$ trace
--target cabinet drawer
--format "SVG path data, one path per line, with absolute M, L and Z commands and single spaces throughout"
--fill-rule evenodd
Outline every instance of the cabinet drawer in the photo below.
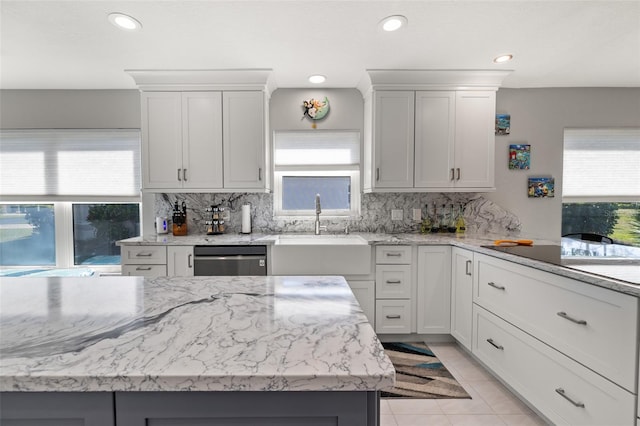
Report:
M 376 298 L 383 299 L 404 299 L 411 298 L 412 292 L 411 265 L 376 265 Z
M 376 264 L 411 264 L 411 258 L 412 246 L 376 246 Z
M 478 306 L 474 305 L 474 325 L 473 353 L 490 368 L 555 424 L 580 425 L 630 425 L 635 421 L 635 396 L 551 348 Z
M 154 277 L 167 276 L 167 269 L 166 265 L 155 265 L 148 264 L 144 265 L 122 265 L 122 275 L 127 276 L 135 276 Z
M 167 251 L 165 246 L 121 246 L 121 265 L 132 264 L 167 264 Z
M 638 320 L 638 300 L 634 297 L 545 272 L 479 254 L 477 258 L 478 278 L 473 298 L 476 303 L 563 353 L 631 391 L 635 390 L 637 364 L 636 360 Z
M 383 333 L 394 334 L 407 334 L 411 332 L 411 300 L 376 300 L 376 316 L 375 327 L 376 333 L 385 334 Z

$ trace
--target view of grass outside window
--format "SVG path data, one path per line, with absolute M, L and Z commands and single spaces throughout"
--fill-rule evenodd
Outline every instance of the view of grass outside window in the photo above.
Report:
M 55 235 L 55 217 L 53 204 L 5 204 L 0 206 L 0 266 L 29 266 L 33 265 L 44 266 L 56 266 Z
M 563 203 L 562 226 L 562 235 L 578 233 L 592 233 L 609 237 L 619 244 L 631 245 L 640 247 L 640 202 L 594 202 L 592 203 Z

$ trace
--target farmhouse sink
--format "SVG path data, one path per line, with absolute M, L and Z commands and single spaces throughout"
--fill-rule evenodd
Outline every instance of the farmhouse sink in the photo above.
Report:
M 365 239 L 356 235 L 289 235 L 279 236 L 271 250 L 271 275 L 358 275 L 369 274 L 371 268 L 372 248 Z
M 368 245 L 368 241 L 358 235 L 334 234 L 324 234 L 322 235 L 287 235 L 279 236 L 275 244 L 278 245 Z

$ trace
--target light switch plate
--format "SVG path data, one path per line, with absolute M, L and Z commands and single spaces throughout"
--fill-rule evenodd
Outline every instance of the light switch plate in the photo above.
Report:
M 403 219 L 403 210 L 399 209 L 392 209 L 391 214 L 391 220 L 398 221 L 404 220 Z
M 422 220 L 421 214 L 422 212 L 420 208 L 414 208 L 413 211 L 413 220 L 418 222 Z

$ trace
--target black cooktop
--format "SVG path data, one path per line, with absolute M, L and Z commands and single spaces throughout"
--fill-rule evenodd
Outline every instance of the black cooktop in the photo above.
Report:
M 561 245 L 537 245 L 527 246 L 523 245 L 513 246 L 503 246 L 487 245 L 482 247 L 527 258 L 554 264 L 557 265 L 561 265 Z

